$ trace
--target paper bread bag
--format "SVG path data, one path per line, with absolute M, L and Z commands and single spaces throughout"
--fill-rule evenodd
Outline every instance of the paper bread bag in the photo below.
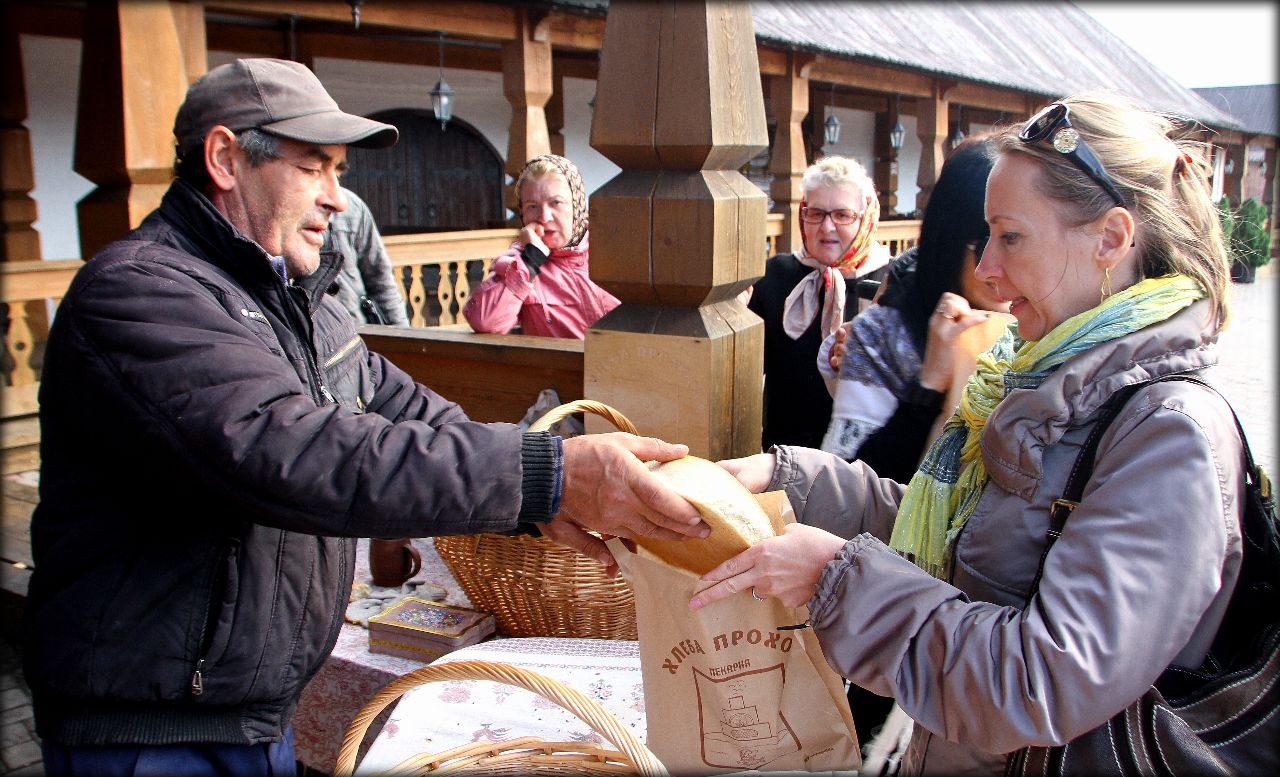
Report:
M 635 595 L 647 721 L 647 745 L 673 775 L 722 773 L 747 770 L 846 771 L 861 767 L 859 747 L 842 680 L 829 667 L 810 628 L 786 630 L 778 628 L 807 622 L 806 608 L 787 608 L 774 598 L 761 602 L 745 591 L 692 613 L 687 606 L 698 585 L 698 574 L 663 561 L 642 545 L 632 553 L 620 539 L 608 543 Z M 788 502 L 781 491 L 754 497 L 767 515 L 774 533 L 793 520 Z

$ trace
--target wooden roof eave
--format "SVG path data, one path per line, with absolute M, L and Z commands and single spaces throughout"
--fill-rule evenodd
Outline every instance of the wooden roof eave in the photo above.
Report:
M 940 81 L 946 83 L 945 94 L 948 101 L 973 107 L 1018 114 L 1028 111 L 1028 101 L 1050 97 L 1050 93 L 1034 93 L 1007 85 L 959 78 L 953 73 L 926 70 L 913 66 L 888 64 L 865 57 L 854 57 L 817 46 L 798 45 L 776 40 L 757 40 L 762 75 L 785 75 L 788 55 L 799 54 L 809 57 L 808 76 L 811 80 L 877 93 L 898 94 L 910 98 L 932 98 Z

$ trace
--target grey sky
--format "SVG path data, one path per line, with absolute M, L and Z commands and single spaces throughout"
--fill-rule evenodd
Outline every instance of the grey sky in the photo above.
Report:
M 1277 6 L 1275 2 L 1173 3 L 1135 2 L 1077 2 L 1079 6 L 1166 73 L 1187 87 L 1252 85 L 1277 82 Z

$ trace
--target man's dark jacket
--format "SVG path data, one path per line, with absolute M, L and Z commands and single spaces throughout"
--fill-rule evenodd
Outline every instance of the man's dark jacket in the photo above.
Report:
M 195 188 L 179 180 L 140 227 L 81 268 L 58 309 L 45 356 L 41 390 L 41 498 L 30 527 L 35 567 L 24 615 L 26 668 L 40 737 L 63 744 L 210 742 L 257 743 L 280 739 L 304 686 L 332 649 L 342 621 L 353 577 L 354 536 L 394 537 L 512 530 L 520 520 L 547 520 L 554 495 L 555 441 L 546 435 L 524 435 L 513 425 L 472 423 L 461 410 L 364 347 L 346 310 L 322 291 L 338 270 L 330 257 L 300 285 L 285 284 L 260 246 L 238 233 Z

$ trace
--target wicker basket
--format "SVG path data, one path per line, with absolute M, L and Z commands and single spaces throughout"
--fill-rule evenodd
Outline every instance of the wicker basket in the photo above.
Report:
M 474 606 L 494 615 L 498 633 L 508 636 L 534 636 L 636 639 L 634 594 L 622 577 L 608 577 L 599 562 L 543 537 L 480 534 L 434 538 L 435 549 Z M 529 428 L 533 431 L 542 430 L 573 413 L 587 412 L 602 416 L 624 431 L 636 433 L 636 428 L 622 415 L 603 403 L 581 400 L 556 407 Z
M 421 754 L 405 760 L 388 772 L 397 775 L 415 775 L 439 772 L 474 774 L 620 774 L 665 777 L 667 773 L 664 767 L 634 735 L 594 701 L 577 691 L 541 674 L 504 664 L 478 661 L 460 661 L 429 666 L 394 680 L 362 707 L 346 731 L 334 770 L 335 777 L 350 777 L 354 772 L 358 750 L 369 725 L 379 713 L 408 690 L 428 683 L 450 680 L 487 680 L 521 687 L 548 699 L 573 713 L 622 752 L 607 750 L 586 742 L 548 743 L 534 737 L 525 737 L 497 743 L 479 742 L 434 754 Z

